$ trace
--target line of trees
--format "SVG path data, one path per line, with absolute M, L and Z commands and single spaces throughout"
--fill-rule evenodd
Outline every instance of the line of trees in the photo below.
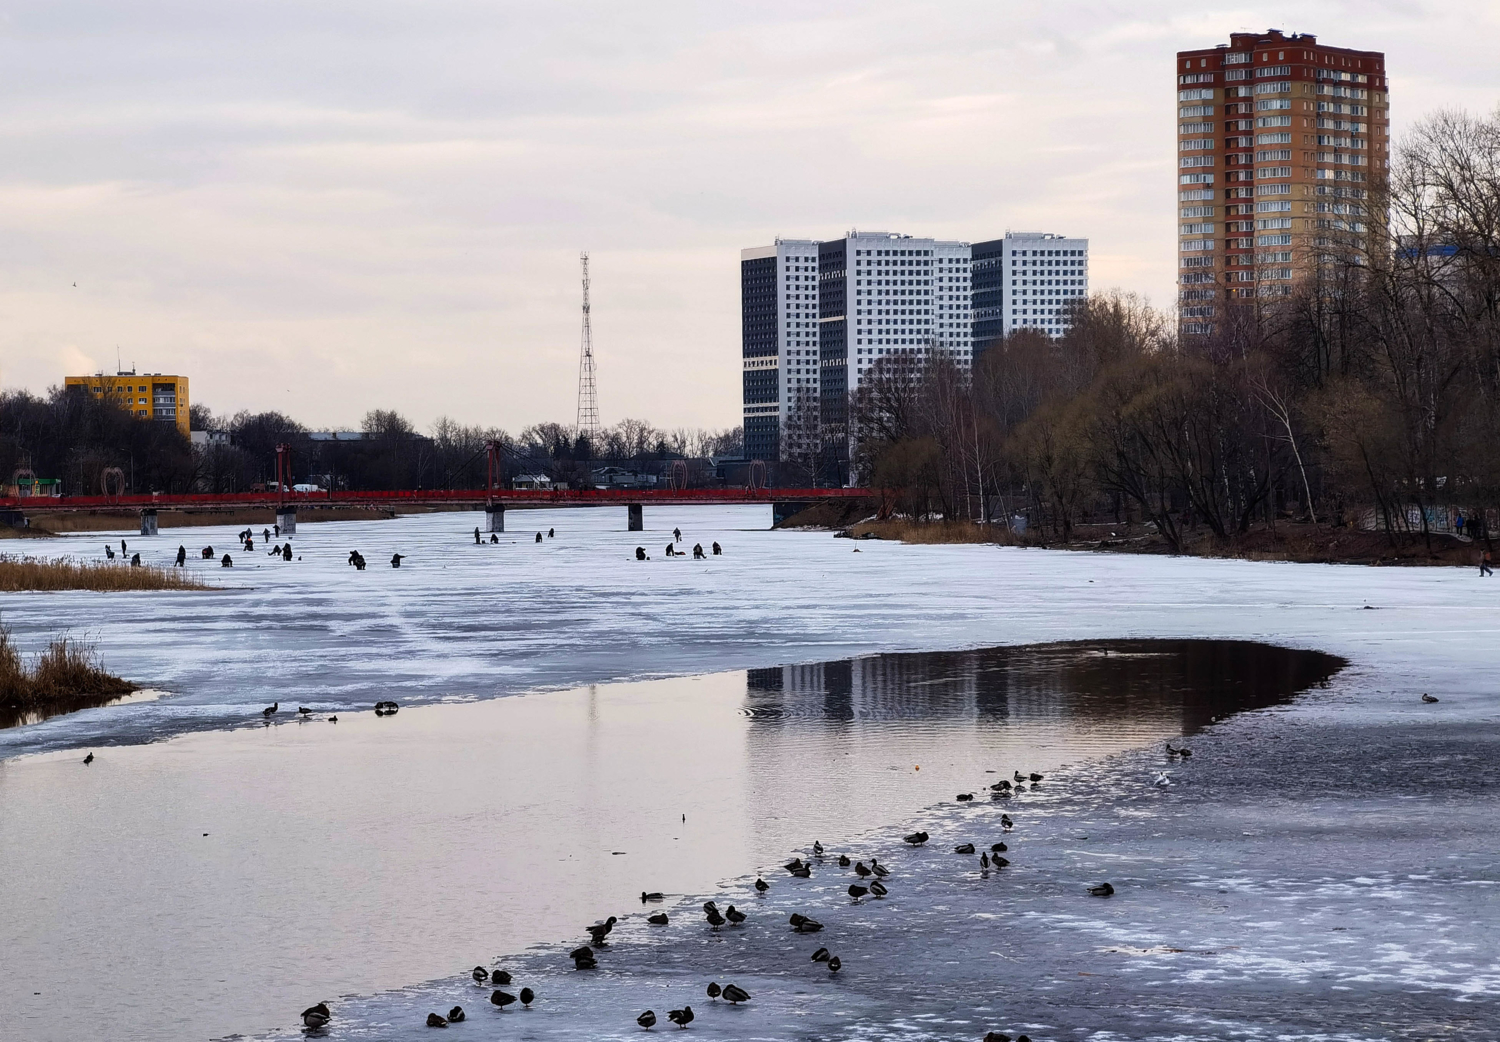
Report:
M 328 439 L 279 411 L 248 412 L 218 418 L 204 405 L 192 405 L 190 429 L 216 435 L 196 448 L 171 424 L 136 417 L 109 401 L 55 386 L 44 396 L 22 391 L 0 392 L 0 478 L 7 482 L 15 471 L 28 468 L 38 476 L 61 478 L 66 494 L 100 494 L 105 470 L 118 467 L 125 474 L 125 492 L 241 492 L 274 483 L 276 446 L 292 445 L 293 480 L 337 488 L 368 490 L 483 487 L 487 475 L 489 441 L 503 445 L 502 480 L 523 472 L 541 473 L 556 481 L 583 482 L 602 465 L 638 468 L 676 459 L 739 455 L 744 447 L 741 428 L 713 431 L 691 428 L 659 429 L 644 420 L 628 419 L 602 430 L 595 446 L 570 426 L 552 423 L 529 426 L 514 437 L 501 430 L 439 418 L 425 434 L 396 411 L 376 409 L 365 414 L 356 438 Z
M 968 380 L 939 358 L 918 378 L 880 364 L 851 401 L 852 463 L 863 481 L 898 492 L 898 508 L 909 514 L 992 519 L 1019 514 L 1064 540 L 1079 522 L 1147 520 L 1176 548 L 1200 525 L 1222 539 L 1285 516 L 1343 525 L 1363 519 L 1391 532 L 1429 533 L 1452 512 L 1482 521 L 1500 508 L 1500 113 L 1485 119 L 1445 112 L 1420 124 L 1396 155 L 1388 184 L 1371 184 L 1359 203 L 1329 213 L 1389 213 L 1389 225 L 1346 218 L 1328 219 L 1308 245 L 1315 274 L 1281 297 L 1260 297 L 1218 311 L 1211 335 L 1178 336 L 1174 320 L 1128 294 L 1098 294 L 1078 305 L 1067 333 L 1058 339 L 1021 331 L 984 351 Z

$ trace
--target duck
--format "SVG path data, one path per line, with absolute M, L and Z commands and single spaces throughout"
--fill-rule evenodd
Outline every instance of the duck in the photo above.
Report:
M 954 852 L 958 854 L 973 854 L 976 848 L 974 844 L 971 842 L 959 845 L 954 848 Z
M 974 793 L 963 793 L 956 796 L 957 801 L 962 802 L 968 802 L 974 799 Z
M 447 1015 L 447 1020 L 451 1023 L 457 1023 L 466 1020 L 466 1014 L 462 1007 L 457 1005 L 451 1009 Z
M 840 867 L 847 868 L 852 864 L 851 859 L 846 855 L 841 854 L 839 857 L 837 862 Z
M 847 890 L 850 897 L 856 900 L 867 895 L 870 891 L 868 887 L 863 886 L 856 884 L 850 884 Z
M 1019 783 L 1025 782 L 1027 779 L 1018 770 L 1013 772 L 1013 781 Z
M 890 875 L 889 870 L 879 864 L 877 860 L 872 857 L 871 862 L 871 870 L 876 877 L 884 878 Z M 925 832 L 924 835 L 924 842 L 925 840 Z
M 576 970 L 585 970 L 597 968 L 597 963 L 593 951 L 589 947 L 585 946 L 569 954 L 574 960 Z
M 791 925 L 795 928 L 799 927 L 808 918 L 800 913 L 793 913 L 789 918 L 790 925 Z
M 865 878 L 873 875 L 872 870 L 861 861 L 854 866 L 854 870 L 857 876 L 861 878 Z
M 90 765 L 93 761 L 94 763 L 95 756 L 91 751 L 86 756 L 82 762 L 86 765 Z
M 445 1028 L 449 1025 L 447 1019 L 435 1012 L 429 1013 L 426 1019 L 426 1025 L 430 1028 Z
M 1012 1042 L 1011 1037 L 1008 1035 L 998 1031 L 989 1031 L 984 1037 L 983 1042 Z
M 828 960 L 828 967 L 831 973 L 837 973 L 841 968 L 841 961 L 838 956 L 834 956 Z
M 1162 788 L 1169 787 L 1172 783 L 1169 775 L 1165 772 L 1158 772 L 1152 783 L 1154 787 Z
M 472 971 L 471 976 L 476 983 L 483 983 L 489 979 L 489 972 L 482 966 L 476 966 Z
M 795 874 L 806 865 L 800 857 L 800 856 L 785 864 L 784 868 L 791 873 Z
M 705 913 L 712 911 L 717 911 L 717 904 L 712 900 L 705 901 L 702 907 Z
M 725 917 L 716 909 L 706 912 L 706 918 L 710 926 L 716 929 L 726 923 Z
M 1087 892 L 1092 896 L 1106 898 L 1112 896 L 1116 891 L 1110 883 L 1105 882 L 1100 884 L 1089 887 Z
M 905 842 L 914 846 L 919 846 L 928 841 L 930 837 L 928 833 L 924 831 L 916 831 L 903 837 Z
M 724 985 L 722 992 L 722 997 L 733 1005 L 747 1001 L 751 998 L 750 994 L 743 989 L 733 984 Z
M 512 983 L 512 976 L 508 971 L 501 969 L 497 969 L 491 973 L 491 983 L 502 986 L 509 985 Z
M 803 917 L 802 920 L 796 927 L 798 931 L 803 933 L 818 932 L 823 929 L 823 924 L 810 918 Z
M 664 912 L 658 912 L 648 917 L 647 922 L 652 925 L 663 926 L 668 925 L 669 921 L 668 915 Z
M 664 894 L 660 892 L 645 892 L 643 891 L 641 895 L 641 902 L 645 903 L 653 901 L 660 901 L 664 899 Z
M 810 878 L 811 874 L 811 866 L 805 863 L 798 868 L 791 871 L 791 875 L 797 878 Z
M 1179 756 L 1185 758 L 1190 758 L 1192 754 L 1190 749 L 1184 747 L 1178 748 L 1174 748 L 1169 740 L 1166 744 L 1166 751 L 1169 756 Z
M 653 1028 L 657 1021 L 657 1017 L 653 1010 L 648 1009 L 639 1015 L 636 1019 L 636 1021 L 640 1027 L 647 1029 Z
M 746 921 L 747 917 L 744 913 L 738 911 L 734 905 L 730 905 L 724 914 L 726 919 L 733 924 L 738 925 Z
M 494 990 L 490 997 L 491 1003 L 503 1010 L 507 1006 L 517 1001 L 515 996 L 501 990 Z
M 820 841 L 815 840 L 813 847 L 813 852 L 815 856 L 821 857 L 825 851 Z
M 272 705 L 263 709 L 262 712 L 264 717 L 268 718 L 276 714 L 279 710 L 279 700 Z
M 300 1016 L 305 1027 L 315 1029 L 325 1027 L 331 1019 L 331 1012 L 325 1003 L 321 1002 L 304 1010 Z
M 1011 864 L 1010 860 L 996 853 L 990 858 L 992 867 L 999 869 L 1007 867 Z
M 987 853 L 982 853 L 981 856 L 980 866 L 982 871 L 987 871 L 990 866 L 990 861 Z
M 519 998 L 523 1006 L 528 1008 L 535 999 L 535 992 L 529 987 L 523 987 L 519 993 Z
M 988 788 L 996 792 L 1008 791 L 1011 787 L 1011 782 L 1003 779 Z
M 1042 781 L 1044 777 L 1041 773 L 1033 772 L 1029 774 L 1029 779 L 1032 783 L 1036 783 Z
M 889 890 L 878 880 L 874 880 L 870 885 L 870 890 L 873 895 L 878 898 L 885 897 Z
M 328 722 L 333 723 L 338 723 L 338 715 L 333 715 L 328 718 Z
M 310 715 L 313 711 L 311 708 L 303 706 L 299 706 L 297 710 L 298 714 L 302 716 Z
M 827 961 L 830 957 L 830 951 L 825 947 L 821 947 L 815 951 L 811 957 L 811 961 L 818 962 Z
M 679 1028 L 686 1028 L 695 1017 L 690 1005 L 685 1005 L 681 1010 L 670 1010 L 668 1013 L 668 1019 L 679 1026 Z
M 707 985 L 706 992 L 711 1000 L 716 1001 L 722 990 L 719 984 L 712 981 Z
M 592 944 L 596 946 L 603 946 L 607 943 L 604 939 L 612 930 L 614 924 L 618 921 L 616 917 L 610 916 L 605 920 L 588 927 L 586 931 L 590 934 Z
M 1002 827 L 1004 831 L 1010 831 L 1013 827 L 1014 823 L 1008 814 L 1002 814 L 1001 821 Z
M 1002 841 L 992 844 L 989 851 L 996 853 L 1008 852 L 1008 845 Z
M 765 882 L 763 878 L 757 877 L 754 887 L 760 894 L 763 894 L 770 889 L 770 885 Z
M 1440 699 L 1427 693 L 1423 693 L 1421 696 L 1421 700 L 1425 703 L 1436 703 L 1440 701 Z

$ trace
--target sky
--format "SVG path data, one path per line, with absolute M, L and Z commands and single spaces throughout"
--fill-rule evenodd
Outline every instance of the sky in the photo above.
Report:
M 1175 51 L 1216 45 L 1237 29 L 1315 33 L 1326 44 L 1387 52 L 1394 136 L 1438 107 L 1491 112 L 1500 100 L 1500 0 L 1301 0 L 1297 3 L 1057 2 L 652 2 L 394 2 L 0 1 L 0 388 L 42 392 L 66 376 L 125 367 L 189 376 L 192 398 L 221 414 L 277 408 L 316 428 L 356 426 L 367 409 L 397 409 L 425 429 L 438 417 L 507 430 L 575 418 L 580 326 L 579 251 L 591 253 L 593 331 L 602 422 L 638 417 L 662 426 L 731 427 L 740 421 L 739 250 L 783 237 L 835 238 L 854 228 L 979 241 L 1020 229 L 1090 237 L 1093 290 L 1119 288 L 1171 306 L 1175 255 Z

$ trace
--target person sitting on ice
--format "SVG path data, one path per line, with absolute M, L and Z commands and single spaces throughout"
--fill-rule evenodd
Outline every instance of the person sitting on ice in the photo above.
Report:
M 391 566 L 398 569 L 401 565 L 401 561 L 405 555 L 397 553 L 391 557 Z
M 540 543 L 543 541 L 543 537 L 542 532 L 538 531 L 535 537 L 535 542 Z
M 268 556 L 280 556 L 281 552 L 281 547 L 279 544 L 272 549 L 273 550 L 267 552 Z
M 635 559 L 639 561 L 644 561 L 649 559 L 643 547 L 639 546 L 635 548 Z
M 670 557 L 677 556 L 677 551 L 676 553 L 673 543 L 666 544 L 665 552 L 666 556 Z
M 115 553 L 111 544 L 106 544 L 105 547 L 107 558 L 111 560 L 115 558 Z
M 490 543 L 495 544 L 499 544 L 498 534 L 492 532 L 490 539 Z
M 141 566 L 141 560 L 138 552 L 133 554 L 130 562 L 132 566 Z
M 201 551 L 201 558 L 206 560 L 214 558 L 214 552 L 212 546 L 205 546 Z
M 695 544 L 693 551 L 693 555 L 694 559 L 705 559 L 705 555 L 703 547 L 699 544 Z
M 712 543 L 712 554 L 717 556 L 722 554 L 722 549 L 719 543 L 715 542 Z
M 292 560 L 292 547 L 290 542 L 288 542 L 283 546 L 282 555 L 283 560 L 288 562 Z
M 223 555 L 221 562 L 221 567 L 228 568 L 233 567 L 232 557 L 227 553 Z

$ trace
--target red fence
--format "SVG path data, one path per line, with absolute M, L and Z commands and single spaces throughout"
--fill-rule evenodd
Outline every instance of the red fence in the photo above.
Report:
M 879 493 L 860 488 L 738 489 L 481 490 L 429 490 L 316 492 L 260 492 L 221 494 L 161 494 L 102 496 L 12 497 L 0 499 L 0 508 L 36 512 L 138 509 L 200 509 L 285 506 L 391 508 L 409 506 L 472 505 L 560 506 L 654 504 L 677 505 L 753 504 L 867 497 Z

